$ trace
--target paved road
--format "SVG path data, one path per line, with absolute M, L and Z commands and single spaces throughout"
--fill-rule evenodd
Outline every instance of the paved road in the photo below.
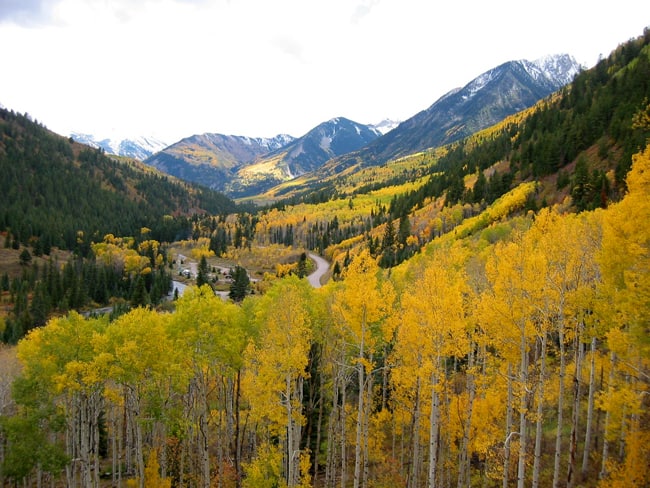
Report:
M 314 272 L 307 277 L 309 282 L 314 288 L 318 288 L 322 286 L 320 281 L 322 276 L 329 270 L 329 264 L 326 260 L 319 256 L 313 253 L 309 253 L 309 257 L 316 262 L 317 268 Z

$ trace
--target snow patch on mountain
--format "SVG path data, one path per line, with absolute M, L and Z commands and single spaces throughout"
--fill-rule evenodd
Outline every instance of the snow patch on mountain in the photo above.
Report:
M 568 54 L 562 54 L 558 55 L 547 55 L 532 62 L 541 69 L 549 79 L 557 80 L 563 86 L 572 82 L 574 78 L 583 68 L 576 60 L 574 57 Z
M 394 120 L 388 118 L 383 120 L 376 124 L 369 124 L 368 127 L 374 131 L 379 135 L 383 135 L 397 127 L 401 122 Z
M 156 138 L 149 136 L 142 136 L 131 138 L 125 138 L 121 139 L 115 138 L 105 138 L 101 139 L 91 134 L 74 132 L 69 135 L 77 142 L 97 148 L 102 148 L 106 153 L 116 155 L 128 157 L 143 161 L 145 159 L 167 147 L 168 144 Z

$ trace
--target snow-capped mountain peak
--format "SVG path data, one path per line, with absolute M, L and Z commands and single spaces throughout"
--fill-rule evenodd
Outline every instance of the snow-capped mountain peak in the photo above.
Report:
M 581 67 L 574 57 L 568 54 L 559 54 L 555 55 L 548 55 L 532 61 L 531 64 L 535 65 L 548 79 L 555 80 L 563 85 L 570 83 L 578 72 L 580 71 Z
M 142 136 L 131 138 L 105 138 L 101 139 L 91 134 L 87 134 L 76 132 L 69 134 L 75 141 L 97 148 L 102 148 L 106 153 L 134 158 L 142 161 L 165 148 L 168 144 L 153 137 L 149 136 Z
M 402 122 L 394 120 L 388 118 L 383 120 L 376 124 L 370 124 L 369 127 L 376 131 L 378 134 L 383 135 L 392 130 Z

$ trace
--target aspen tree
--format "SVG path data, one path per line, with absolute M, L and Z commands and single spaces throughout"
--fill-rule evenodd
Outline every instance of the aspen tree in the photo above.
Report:
M 427 486 L 433 487 L 438 485 L 439 469 L 438 463 L 439 441 L 441 437 L 441 398 L 446 385 L 445 363 L 448 358 L 466 356 L 469 351 L 465 306 L 463 296 L 468 290 L 462 267 L 462 257 L 457 248 L 437 250 L 416 272 L 414 284 L 407 289 L 402 296 L 400 309 L 401 323 L 396 332 L 396 341 L 392 357 L 394 366 L 392 373 L 396 391 L 405 393 L 413 388 L 412 409 L 413 413 L 412 452 L 412 467 L 409 479 L 409 486 L 419 486 L 420 460 L 420 424 L 427 404 L 429 412 L 428 427 L 429 440 Z M 400 401 L 409 401 L 406 397 Z
M 524 488 L 528 435 L 528 407 L 531 391 L 529 381 L 529 350 L 536 337 L 534 326 L 535 312 L 535 304 L 539 302 L 539 284 L 537 280 L 541 273 L 541 261 L 524 234 L 518 233 L 512 242 L 497 244 L 492 255 L 488 259 L 486 265 L 486 273 L 489 283 L 489 288 L 483 298 L 481 307 L 486 326 L 494 333 L 495 343 L 506 361 L 518 362 L 517 387 L 516 394 L 519 400 L 519 432 L 507 432 L 504 444 L 511 442 L 512 436 L 517 435 L 519 442 L 519 448 L 517 468 L 517 487 Z
M 212 478 L 209 448 L 214 437 L 218 443 L 218 483 L 223 482 L 223 453 L 229 449 L 228 441 L 233 437 L 233 429 L 223 425 L 232 425 L 232 421 L 223 421 L 224 412 L 232 412 L 227 416 L 232 418 L 235 378 L 242 365 L 241 355 L 244 349 L 247 337 L 243 328 L 242 309 L 232 303 L 225 302 L 215 295 L 208 284 L 199 288 L 192 287 L 178 300 L 176 313 L 171 317 L 170 330 L 175 349 L 183 352 L 181 359 L 186 369 L 192 376 L 186 396 L 192 407 L 191 412 L 196 423 L 198 436 L 197 443 L 200 461 L 202 486 L 209 487 Z M 218 435 L 212 435 L 214 415 L 218 415 Z
M 601 471 L 602 483 L 614 485 L 619 480 L 627 480 L 628 486 L 642 486 L 650 481 L 650 475 L 647 463 L 636 464 L 635 460 L 649 457 L 648 445 L 637 441 L 648 436 L 647 426 L 639 421 L 643 408 L 647 409 L 647 400 L 650 390 L 650 349 L 647 342 L 648 326 L 650 319 L 650 233 L 647 223 L 650 218 L 650 146 L 646 146 L 644 150 L 633 157 L 633 165 L 627 177 L 628 193 L 622 201 L 606 210 L 603 226 L 603 244 L 600 259 L 603 275 L 602 296 L 610 299 L 601 311 L 604 318 L 613 324 L 606 336 L 606 343 L 611 352 L 609 382 L 607 390 L 596 401 L 606 413 L 606 428 Z M 621 447 L 619 459 L 612 455 L 610 446 L 617 439 Z
M 96 337 L 102 334 L 106 326 L 106 319 L 86 320 L 74 311 L 69 316 L 53 319 L 43 328 L 33 330 L 18 346 L 17 355 L 23 365 L 23 377 L 28 380 L 34 379 L 41 389 L 39 394 L 61 408 L 65 416 L 65 426 L 66 454 L 75 461 L 66 465 L 66 481 L 68 486 L 99 487 L 98 429 L 106 371 L 102 366 L 105 357 L 99 352 L 97 358 L 93 343 Z
M 167 398 L 175 392 L 180 393 L 187 387 L 188 375 L 180 362 L 179 353 L 183 352 L 174 347 L 168 332 L 168 323 L 170 316 L 147 309 L 137 308 L 121 316 L 107 327 L 105 351 L 113 357 L 109 367 L 108 379 L 113 381 L 119 389 L 111 394 L 122 396 L 127 420 L 126 430 L 132 432 L 132 438 L 127 437 L 126 454 L 126 462 L 131 457 L 128 453 L 132 451 L 135 464 L 135 477 L 140 488 L 144 488 L 145 466 L 145 435 L 150 433 L 155 424 L 163 427 L 161 415 L 163 412 L 157 406 L 167 404 Z
M 290 276 L 276 282 L 256 304 L 256 320 L 259 325 L 260 337 L 258 342 L 247 350 L 247 361 L 251 375 L 251 387 L 256 391 L 249 396 L 255 417 L 266 420 L 270 433 L 283 439 L 284 449 L 283 475 L 289 488 L 300 485 L 300 459 L 306 455 L 301 449 L 302 426 L 305 422 L 303 411 L 303 387 L 307 374 L 308 357 L 313 337 L 313 320 L 310 305 L 313 300 L 313 290 L 307 282 L 295 276 Z
M 381 348 L 382 343 L 390 338 L 391 333 L 384 325 L 394 299 L 394 292 L 389 282 L 382 280 L 380 276 L 381 270 L 368 251 L 364 250 L 354 258 L 345 273 L 345 279 L 341 288 L 336 290 L 332 303 L 334 318 L 342 329 L 350 350 L 350 360 L 356 372 L 358 391 L 356 421 L 354 478 L 353 487 L 357 488 L 368 481 L 362 478 L 361 468 L 368 453 L 363 448 L 368 432 L 364 426 L 368 425 L 366 418 L 369 414 L 372 406 L 367 384 L 374 372 L 375 364 L 373 357 Z

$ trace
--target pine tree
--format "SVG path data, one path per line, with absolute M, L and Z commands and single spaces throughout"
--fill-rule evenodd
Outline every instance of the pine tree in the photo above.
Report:
M 202 256 L 198 267 L 198 271 L 196 283 L 198 287 L 200 287 L 205 284 L 209 284 L 208 271 L 208 266 L 207 261 L 205 256 Z
M 250 280 L 247 271 L 241 266 L 237 265 L 231 272 L 231 274 L 233 281 L 231 285 L 229 295 L 230 299 L 236 302 L 242 301 L 248 293 L 250 284 Z

